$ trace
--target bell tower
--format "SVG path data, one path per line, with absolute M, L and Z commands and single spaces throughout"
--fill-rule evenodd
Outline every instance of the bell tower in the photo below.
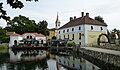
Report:
M 55 23 L 55 27 L 57 30 L 60 26 L 60 22 L 58 14 L 58 11 L 57 13 L 57 17 Z

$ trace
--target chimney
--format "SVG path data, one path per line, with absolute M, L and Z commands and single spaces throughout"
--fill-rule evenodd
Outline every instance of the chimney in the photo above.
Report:
M 74 16 L 74 19 L 76 19 L 76 16 Z
M 82 16 L 80 17 L 84 17 L 84 12 L 81 12 L 81 14 Z
M 86 16 L 89 17 L 89 13 L 86 13 Z
M 70 17 L 70 21 L 73 20 L 73 17 Z

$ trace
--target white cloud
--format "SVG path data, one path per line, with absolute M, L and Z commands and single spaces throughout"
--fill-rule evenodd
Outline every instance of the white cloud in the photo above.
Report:
M 9 14 L 12 18 L 16 16 L 21 15 L 29 17 L 31 19 L 36 20 L 36 22 L 43 20 L 48 20 L 46 21 L 50 24 L 47 26 L 51 28 L 55 26 L 56 14 L 58 12 L 59 12 L 59 16 L 61 21 L 61 25 L 62 25 L 69 21 L 69 17 L 74 16 L 79 17 L 81 16 L 81 12 L 84 11 L 84 12 L 88 12 L 90 13 L 90 17 L 94 18 L 94 17 L 99 15 L 102 16 L 105 21 L 108 25 L 108 29 L 119 28 L 120 30 L 119 24 L 120 26 L 119 19 L 119 15 L 120 17 L 119 11 L 120 13 L 120 7 L 119 9 L 120 5 L 120 0 L 114 0 L 116 1 L 112 0 L 39 0 L 39 2 L 27 2 L 23 0 L 25 7 L 19 10 L 18 8 L 17 10 L 9 8 L 9 6 L 5 4 L 4 6 L 6 10 L 7 8 L 8 16 Z M 5 26 L 5 25 L 1 19 L 0 22 L 1 22 L 0 24 L 1 26 Z

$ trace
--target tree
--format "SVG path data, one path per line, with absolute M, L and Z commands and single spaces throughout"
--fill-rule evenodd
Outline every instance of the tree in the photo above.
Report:
M 19 34 L 22 34 L 26 32 L 35 32 L 36 24 L 34 20 L 30 20 L 30 19 L 24 16 L 18 15 L 20 16 L 15 17 L 11 20 L 7 22 L 7 27 L 5 29 L 8 31 L 13 31 Z
M 97 16 L 96 15 L 95 20 L 99 20 L 97 21 L 104 23 L 104 21 L 102 17 L 101 16 Z
M 28 18 L 24 16 L 18 15 L 20 16 L 15 17 L 11 20 L 7 22 L 7 27 L 5 27 L 6 30 L 10 32 L 13 31 L 11 32 L 15 32 L 19 34 L 22 34 L 26 32 L 35 32 L 44 34 L 46 36 L 50 35 L 49 34 L 49 32 L 47 28 L 48 24 L 47 21 L 43 20 L 44 21 L 39 21 L 38 25 L 37 23 L 36 25 L 35 21 Z
M 20 8 L 20 9 L 24 7 L 23 3 L 19 0 L 8 0 L 6 1 L 9 6 L 10 4 L 10 7 L 14 8 L 17 9 L 15 8 Z M 6 15 L 8 14 L 6 12 L 3 8 L 3 2 L 0 2 L 0 20 L 2 18 L 7 21 L 11 18 L 10 17 Z M 32 0 L 25 0 L 28 1 L 34 1 Z M 39 0 L 34 0 L 35 2 Z
M 111 42 L 114 43 L 115 43 L 116 35 L 117 33 L 119 42 L 120 40 L 120 30 L 119 30 L 115 28 L 113 30 L 109 32 L 108 30 L 107 33 L 109 37 Z
M 4 43 L 8 42 L 7 43 L 9 42 L 9 38 L 6 34 L 6 30 L 1 27 L 0 28 L 0 40 L 4 42 Z
M 113 33 L 118 35 L 118 39 L 120 39 L 120 30 L 119 30 L 115 28 L 112 30 Z
M 37 25 L 37 29 L 35 30 L 39 33 L 41 33 L 47 36 L 49 35 L 49 32 L 47 27 L 48 25 L 47 21 L 43 20 L 44 21 L 40 21 Z

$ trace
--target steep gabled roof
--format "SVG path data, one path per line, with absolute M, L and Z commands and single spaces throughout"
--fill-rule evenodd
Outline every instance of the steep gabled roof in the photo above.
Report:
M 71 20 L 67 23 L 58 29 L 61 29 L 70 27 L 84 24 L 94 25 L 107 26 L 107 24 L 105 23 L 103 23 L 91 18 L 88 16 L 85 16 L 77 18 Z

